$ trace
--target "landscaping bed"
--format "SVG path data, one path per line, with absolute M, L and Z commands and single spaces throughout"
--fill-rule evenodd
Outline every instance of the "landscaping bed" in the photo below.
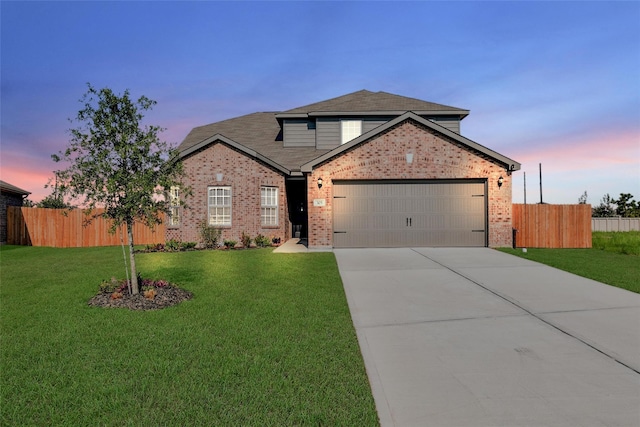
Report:
M 154 287 L 134 295 L 129 292 L 100 292 L 89 300 L 88 305 L 93 306 L 109 308 L 127 308 L 131 310 L 156 310 L 176 305 L 185 300 L 189 300 L 193 296 L 191 292 L 184 290 L 172 285 L 166 285 L 161 287 Z

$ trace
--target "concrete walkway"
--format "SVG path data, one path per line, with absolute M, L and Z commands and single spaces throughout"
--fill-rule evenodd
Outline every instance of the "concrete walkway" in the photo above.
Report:
M 278 247 L 273 250 L 274 253 L 305 253 L 309 252 L 306 244 L 298 238 L 293 238 L 288 240 Z
M 451 248 L 397 249 L 335 249 L 335 253 L 382 426 L 640 426 L 640 295 L 606 285 L 491 249 Z

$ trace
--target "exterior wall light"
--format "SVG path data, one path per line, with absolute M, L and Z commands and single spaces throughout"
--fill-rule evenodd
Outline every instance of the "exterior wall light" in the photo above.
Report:
M 322 188 L 323 182 L 322 178 L 320 178 L 322 177 L 318 178 L 317 183 L 319 189 Z
M 497 183 L 499 188 L 503 185 L 504 180 L 502 176 L 501 175 L 498 179 Z

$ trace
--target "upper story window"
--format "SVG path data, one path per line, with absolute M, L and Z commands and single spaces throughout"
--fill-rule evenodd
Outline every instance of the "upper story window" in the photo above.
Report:
M 278 187 L 261 187 L 261 224 L 264 226 L 278 226 Z
M 180 204 L 179 187 L 175 186 L 171 186 L 169 193 L 169 203 L 170 207 L 169 212 L 170 216 L 169 217 L 169 226 L 180 226 L 180 210 L 179 212 Z
M 231 226 L 231 186 L 226 186 L 224 187 L 209 187 L 208 192 L 208 221 L 209 225 L 218 226 Z
M 341 120 L 341 144 L 343 144 L 355 138 L 356 138 L 362 134 L 362 120 Z

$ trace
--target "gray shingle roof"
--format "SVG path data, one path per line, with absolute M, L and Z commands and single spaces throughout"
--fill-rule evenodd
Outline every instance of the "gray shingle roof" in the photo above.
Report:
M 217 135 L 237 143 L 235 146 L 252 155 L 257 154 L 280 166 L 279 169 L 285 172 L 299 171 L 301 166 L 328 153 L 331 150 L 319 150 L 312 147 L 284 147 L 278 118 L 314 115 L 343 115 L 347 113 L 383 114 L 399 116 L 409 111 L 421 114 L 457 115 L 463 119 L 470 111 L 384 92 L 374 92 L 363 90 L 342 96 L 281 112 L 264 112 L 254 113 L 194 128 L 177 149 L 185 156 L 213 142 L 212 138 Z
M 258 153 L 289 170 L 299 170 L 300 165 L 309 161 L 329 151 L 305 147 L 297 147 L 285 148 L 282 141 L 280 125 L 276 119 L 276 113 L 263 112 L 254 113 L 239 117 L 194 128 L 187 136 L 178 148 L 180 152 L 185 152 L 213 136 L 218 134 L 230 139 L 243 146 Z
M 27 191 L 8 183 L 4 181 L 0 180 L 0 191 L 7 193 L 12 193 L 22 195 L 27 195 L 31 194 L 31 193 Z
M 449 112 L 453 114 L 468 115 L 468 110 L 420 100 L 413 98 L 401 96 L 380 91 L 378 92 L 373 92 L 365 90 L 361 90 L 349 94 L 323 101 L 296 108 L 282 112 L 282 114 L 286 114 L 330 112 L 384 112 L 397 111 L 401 112 L 412 111 L 416 112 L 420 111 L 445 112 Z

